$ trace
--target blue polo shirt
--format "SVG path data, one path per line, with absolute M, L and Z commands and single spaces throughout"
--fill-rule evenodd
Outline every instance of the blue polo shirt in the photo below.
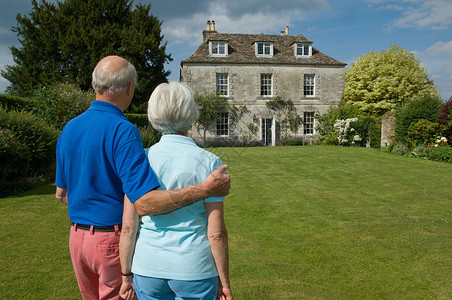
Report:
M 56 156 L 57 156 L 56 186 L 68 189 L 68 209 L 70 220 L 75 223 L 102 226 L 108 226 L 122 223 L 124 192 L 133 203 L 143 195 L 159 186 L 158 180 L 151 168 L 145 154 L 140 134 L 137 128 L 129 122 L 121 110 L 115 105 L 102 101 L 93 101 L 88 110 L 68 123 L 63 130 L 58 140 Z

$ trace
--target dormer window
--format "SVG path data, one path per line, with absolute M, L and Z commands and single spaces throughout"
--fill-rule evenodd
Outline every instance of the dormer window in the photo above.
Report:
M 257 57 L 272 57 L 273 55 L 273 43 L 269 42 L 257 42 L 255 45 L 255 53 Z
M 300 58 L 307 58 L 312 56 L 312 45 L 307 43 L 296 43 L 294 49 L 295 47 L 295 57 Z
M 228 54 L 228 43 L 224 41 L 210 41 L 209 46 L 209 51 L 211 56 L 227 56 Z

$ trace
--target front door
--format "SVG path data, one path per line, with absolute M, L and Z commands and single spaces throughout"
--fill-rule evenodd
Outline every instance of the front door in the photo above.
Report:
M 266 146 L 271 145 L 272 145 L 272 129 L 273 119 L 262 119 L 261 126 L 262 140 Z

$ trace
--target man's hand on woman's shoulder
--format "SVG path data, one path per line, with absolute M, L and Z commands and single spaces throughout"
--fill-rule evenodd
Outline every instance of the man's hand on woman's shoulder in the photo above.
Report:
M 216 197 L 225 196 L 229 194 L 230 186 L 230 174 L 226 173 L 227 165 L 222 165 L 214 171 L 209 175 L 204 183 L 204 188 L 206 189 L 208 196 L 212 197 Z

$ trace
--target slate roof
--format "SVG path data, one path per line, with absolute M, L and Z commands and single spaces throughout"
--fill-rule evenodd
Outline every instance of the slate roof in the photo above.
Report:
M 336 60 L 324 54 L 312 46 L 312 56 L 308 58 L 295 58 L 293 44 L 296 43 L 313 43 L 308 39 L 300 34 L 296 36 L 292 35 L 242 34 L 237 34 L 219 33 L 215 31 L 203 31 L 204 40 L 191 56 L 181 62 L 181 66 L 186 63 L 226 64 L 276 64 L 311 65 L 324 65 L 345 66 L 346 64 Z M 211 57 L 209 54 L 209 41 L 228 41 L 228 56 L 224 57 Z M 256 57 L 255 52 L 255 42 L 273 42 L 273 57 L 269 58 L 265 57 Z

